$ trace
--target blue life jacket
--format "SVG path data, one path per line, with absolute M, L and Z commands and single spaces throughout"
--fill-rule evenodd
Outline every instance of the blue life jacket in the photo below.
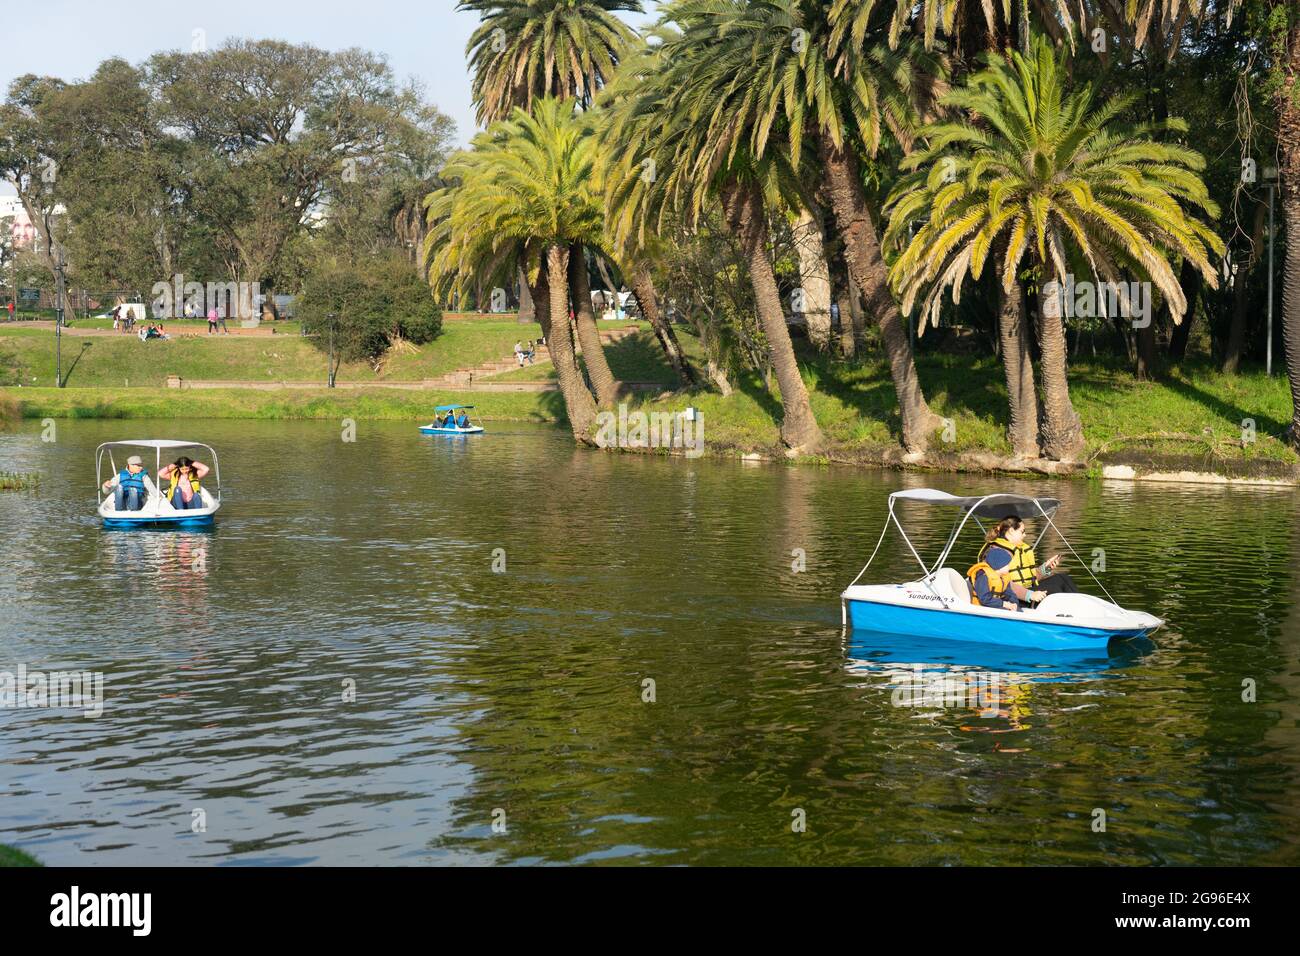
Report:
M 459 418 L 456 423 L 457 427 L 465 428 L 469 425 L 467 416 L 462 414 Z
M 142 468 L 140 472 L 136 474 L 129 473 L 129 469 L 123 468 L 119 474 L 119 486 L 128 490 L 133 488 L 139 491 L 141 495 L 145 494 L 146 490 L 144 483 L 144 478 L 148 474 L 147 469 Z

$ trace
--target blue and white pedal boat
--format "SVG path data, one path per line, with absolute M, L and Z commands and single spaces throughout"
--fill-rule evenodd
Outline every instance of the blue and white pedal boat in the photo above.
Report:
M 221 506 L 219 462 L 214 448 L 203 443 L 180 440 L 161 439 L 109 442 L 99 445 L 96 454 L 96 482 L 98 502 L 97 509 L 105 528 L 175 527 L 180 528 L 201 528 L 213 526 L 215 515 Z M 169 461 L 181 449 L 199 452 L 198 457 L 211 467 L 210 475 L 202 480 L 200 491 L 203 508 L 176 509 L 154 482 L 162 466 L 162 452 L 167 449 Z M 153 451 L 154 469 L 144 480 L 146 495 L 144 506 L 138 511 L 117 511 L 113 490 L 105 494 L 103 464 L 108 463 L 107 477 L 111 478 L 121 470 L 114 457 L 114 450 L 140 450 Z M 142 455 L 146 464 L 149 458 Z M 209 488 L 209 476 L 213 484 Z
M 1051 519 L 1062 503 L 1057 499 L 1008 494 L 962 497 L 931 489 L 914 489 L 891 493 L 885 527 L 872 558 L 841 596 L 843 624 L 853 629 L 922 638 L 1063 651 L 1095 650 L 1103 654 L 1110 640 L 1146 637 L 1162 625 L 1164 621 L 1148 613 L 1126 609 L 1109 600 L 1082 593 L 1049 594 L 1036 608 L 1014 611 L 973 604 L 966 576 L 945 564 L 963 527 L 973 518 L 982 531 L 981 518 L 996 521 L 1012 513 L 1031 519 L 1041 517 L 1058 534 L 1074 556 L 1079 558 Z M 895 508 L 899 500 L 958 509 L 958 519 L 939 558 L 929 567 L 921 558 L 898 519 Z M 903 583 L 857 584 L 874 559 L 892 522 L 924 572 L 918 579 Z
M 436 414 L 472 409 L 473 405 L 445 405 L 435 407 L 435 422 L 424 426 L 420 426 L 419 431 L 423 434 L 454 435 L 466 435 L 482 433 L 484 429 L 480 426 L 470 424 L 465 427 L 451 426 L 443 426 L 436 424 Z

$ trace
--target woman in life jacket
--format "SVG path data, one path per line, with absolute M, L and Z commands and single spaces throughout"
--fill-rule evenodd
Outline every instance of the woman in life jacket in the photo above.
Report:
M 1062 555 L 1055 555 L 1041 565 L 1037 564 L 1033 549 L 1025 543 L 1026 528 L 1021 518 L 1013 514 L 1004 518 L 991 528 L 973 571 L 984 565 L 1000 574 L 1007 596 L 1004 600 L 1014 601 L 1018 607 L 1023 604 L 1037 605 L 1050 593 L 1076 593 L 1080 590 L 1068 573 L 1056 571 Z
M 165 492 L 166 499 L 177 509 L 196 509 L 205 507 L 201 492 L 200 480 L 211 471 L 207 465 L 182 456 L 177 461 L 162 468 L 159 472 L 159 480 L 169 482 Z

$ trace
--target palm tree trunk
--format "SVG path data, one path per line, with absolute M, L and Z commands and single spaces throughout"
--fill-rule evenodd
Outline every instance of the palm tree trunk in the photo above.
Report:
M 1155 379 L 1156 365 L 1156 318 L 1154 314 L 1149 317 L 1147 325 L 1136 330 L 1137 348 L 1137 354 L 1135 368 L 1135 377 L 1140 381 L 1147 381 Z
M 1049 314 L 1044 302 L 1040 300 L 1038 312 L 1043 388 L 1043 412 L 1042 435 L 1043 451 L 1048 458 L 1063 461 L 1075 461 L 1085 447 L 1081 420 L 1073 407 L 1069 394 L 1064 322 L 1059 308 L 1052 309 L 1058 314 Z M 1044 267 L 1044 274 L 1054 273 L 1049 264 Z
M 642 261 L 636 263 L 630 274 L 632 291 L 637 300 L 641 313 L 650 324 L 667 358 L 683 387 L 692 387 L 698 384 L 698 378 L 683 351 L 671 325 L 660 312 L 652 276 L 647 265 Z
M 1296 85 L 1300 77 L 1300 14 L 1293 0 L 1285 4 L 1289 15 L 1286 40 L 1286 55 L 1282 64 L 1283 80 L 1276 95 L 1279 122 L 1277 139 L 1281 156 L 1279 173 L 1282 213 L 1288 239 L 1284 259 L 1282 313 L 1285 360 L 1293 403 L 1292 420 L 1286 435 L 1291 444 L 1300 447 L 1300 107 L 1296 102 Z
M 1246 336 L 1248 276 L 1261 248 L 1265 223 L 1266 206 L 1261 202 L 1256 209 L 1252 231 L 1251 246 L 1245 262 L 1239 262 L 1233 280 L 1233 313 L 1225 348 L 1222 372 L 1234 375 L 1238 370 Z
M 535 320 L 536 310 L 533 297 L 527 281 L 527 276 L 522 264 L 518 268 L 519 302 L 518 322 L 527 323 Z
M 613 374 L 604 354 L 592 307 L 590 285 L 582 243 L 573 243 L 569 251 L 568 270 L 569 284 L 574 305 L 575 324 L 584 362 L 600 406 L 609 408 L 615 404 L 623 387 Z
M 875 225 L 870 218 L 855 156 L 845 148 L 835 146 L 828 135 L 819 132 L 817 137 L 833 211 L 844 243 L 844 253 L 850 277 L 861 290 L 869 314 L 879 324 L 900 408 L 904 446 L 911 452 L 923 451 L 932 432 L 940 426 L 942 419 L 930 410 L 917 376 L 912 349 L 899 310 L 887 283 L 887 270 L 882 257 Z
M 829 270 L 825 256 L 822 226 L 818 218 L 807 209 L 801 209 L 793 231 L 794 244 L 798 255 L 801 296 L 801 312 L 806 321 L 809 340 L 819 352 L 824 352 L 829 349 L 831 333 L 830 311 L 831 293 Z
M 1029 328 L 1025 320 L 1023 291 L 1018 284 L 1009 293 L 999 285 L 999 349 L 1004 367 L 1009 399 L 1009 434 L 1015 458 L 1035 458 L 1039 457 L 1038 426 L 1038 401 L 1028 338 Z
M 569 420 L 575 439 L 586 444 L 592 443 L 590 432 L 596 413 L 595 403 L 575 364 L 574 348 L 568 315 L 568 287 L 567 276 L 569 249 L 561 244 L 553 244 L 547 249 L 546 260 L 549 306 L 547 342 L 564 400 Z
M 721 198 L 729 225 L 738 238 L 749 268 L 750 278 L 754 290 L 759 321 L 767 340 L 769 356 L 776 373 L 784 414 L 781 426 L 781 441 L 794 452 L 810 451 L 821 442 L 822 436 L 812 412 L 808 393 L 799 371 L 767 249 L 768 234 L 761 194 L 756 187 L 733 182 L 723 188 Z
M 1182 321 L 1174 327 L 1171 337 L 1169 353 L 1171 361 L 1180 362 L 1185 359 L 1192 329 L 1194 325 L 1197 304 L 1203 280 L 1197 268 L 1188 260 L 1184 260 L 1180 273 L 1180 284 L 1187 303 L 1187 309 Z

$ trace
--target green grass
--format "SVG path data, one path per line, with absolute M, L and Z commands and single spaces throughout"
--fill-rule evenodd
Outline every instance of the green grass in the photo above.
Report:
M 605 346 L 604 351 L 613 374 L 622 381 L 661 384 L 667 387 L 677 387 L 678 379 L 647 322 L 637 322 L 640 329 L 637 333 Z M 511 370 L 493 378 L 493 381 L 552 382 L 556 380 L 554 368 L 549 360 Z M 681 328 L 676 328 L 678 340 L 689 360 L 695 363 L 703 362 L 697 337 Z
M 181 392 L 164 388 L 137 388 L 118 390 L 69 387 L 61 390 L 54 388 L 8 388 L 1 397 L 14 402 L 23 418 L 170 418 L 178 416 L 177 397 L 184 396 L 184 416 L 201 418 L 298 419 L 429 420 L 436 404 L 462 403 L 475 405 L 475 417 L 484 421 L 527 421 L 552 422 L 565 420 L 562 399 L 557 392 L 468 392 L 383 389 L 364 390 L 294 389 L 206 389 Z
M 1100 454 L 1110 457 L 1127 450 L 1159 456 L 1196 456 L 1210 468 L 1217 462 L 1298 464 L 1300 457 L 1280 439 L 1291 417 L 1291 400 L 1285 376 L 1268 377 L 1255 370 L 1227 377 L 1206 363 L 1190 363 L 1155 382 L 1137 382 L 1126 366 L 1097 361 L 1071 364 L 1071 396 L 1084 424 L 1089 456 Z M 869 450 L 898 445 L 901 427 L 887 363 L 879 356 L 854 364 L 831 363 L 806 354 L 800 357 L 815 417 L 831 444 L 845 450 Z M 998 358 L 923 354 L 917 358 L 918 373 L 934 412 L 951 419 L 950 441 L 934 441 L 934 449 L 946 452 L 990 451 L 1003 456 L 1012 453 L 1006 437 L 1007 399 L 1001 363 Z M 737 377 L 737 390 L 726 398 L 710 392 L 658 402 L 643 398 L 638 404 L 672 411 L 692 404 L 704 413 L 709 444 L 724 448 L 775 451 L 779 443 L 779 405 L 774 384 L 770 391 L 756 374 Z M 1254 441 L 1241 441 L 1245 419 L 1255 420 Z
M 0 471 L 0 490 L 25 490 L 33 488 L 39 483 L 39 476 L 34 474 L 15 472 Z
M 68 389 L 10 388 L 0 395 L 0 417 L 171 417 L 181 401 L 188 416 L 272 418 L 428 418 L 432 404 L 458 401 L 478 405 L 484 419 L 560 421 L 564 415 L 558 393 L 418 392 L 377 389 L 368 391 L 207 389 L 178 392 L 162 388 L 168 371 L 199 380 L 320 381 L 324 357 L 300 337 L 199 338 L 147 343 L 112 336 L 64 339 L 65 367 L 76 358 Z M 1268 377 L 1253 369 L 1225 377 L 1207 362 L 1188 362 L 1154 382 L 1138 382 L 1119 361 L 1092 360 L 1071 363 L 1071 395 L 1084 423 L 1089 457 L 1123 461 L 1125 455 L 1197 460 L 1205 471 L 1222 464 L 1294 467 L 1299 459 L 1280 439 L 1292 414 L 1285 376 Z M 900 423 L 888 366 L 878 351 L 853 364 L 813 356 L 801 341 L 801 363 L 817 419 L 833 449 L 853 454 L 898 448 Z M 920 353 L 918 373 L 933 410 L 952 421 L 946 438 L 932 443 L 937 453 L 986 452 L 1008 456 L 1006 389 L 1001 364 L 995 357 Z M 344 382 L 415 381 L 511 356 L 514 341 L 539 337 L 540 327 L 497 316 L 474 316 L 446 323 L 439 338 L 413 352 L 395 352 L 378 376 L 366 366 L 347 366 L 339 378 Z M 704 411 L 709 445 L 716 450 L 777 450 L 780 404 L 774 390 L 752 373 L 735 377 L 736 392 L 725 398 L 713 392 L 678 395 L 654 406 L 669 410 L 692 405 Z M 623 381 L 659 383 L 671 389 L 677 382 L 652 333 L 643 324 L 639 332 L 605 348 L 612 369 Z M 0 375 L 7 365 L 35 374 L 41 386 L 53 383 L 52 335 L 47 331 L 0 327 Z M 500 382 L 554 380 L 553 367 L 544 362 L 493 377 Z M 697 338 L 679 329 L 681 345 L 697 365 L 702 365 Z M 1254 420 L 1254 441 L 1242 441 L 1245 420 Z M 77 360 L 81 342 L 92 344 Z M 642 395 L 633 404 L 653 404 Z
M 141 342 L 136 336 L 63 336 L 62 365 L 70 386 L 124 388 L 165 386 L 168 374 L 178 374 L 184 379 L 207 381 L 311 382 L 324 380 L 326 357 L 307 340 L 297 335 L 254 336 L 199 336 Z M 378 374 L 366 363 L 345 363 L 339 372 L 338 382 L 416 381 L 510 357 L 515 340 L 540 337 L 540 326 L 495 318 L 446 323 L 438 338 L 410 352 L 394 349 Z M 55 344 L 53 330 L 0 324 L 0 384 L 53 385 L 55 380 Z
M 43 865 L 31 855 L 15 848 L 0 844 L 0 867 L 39 867 Z

